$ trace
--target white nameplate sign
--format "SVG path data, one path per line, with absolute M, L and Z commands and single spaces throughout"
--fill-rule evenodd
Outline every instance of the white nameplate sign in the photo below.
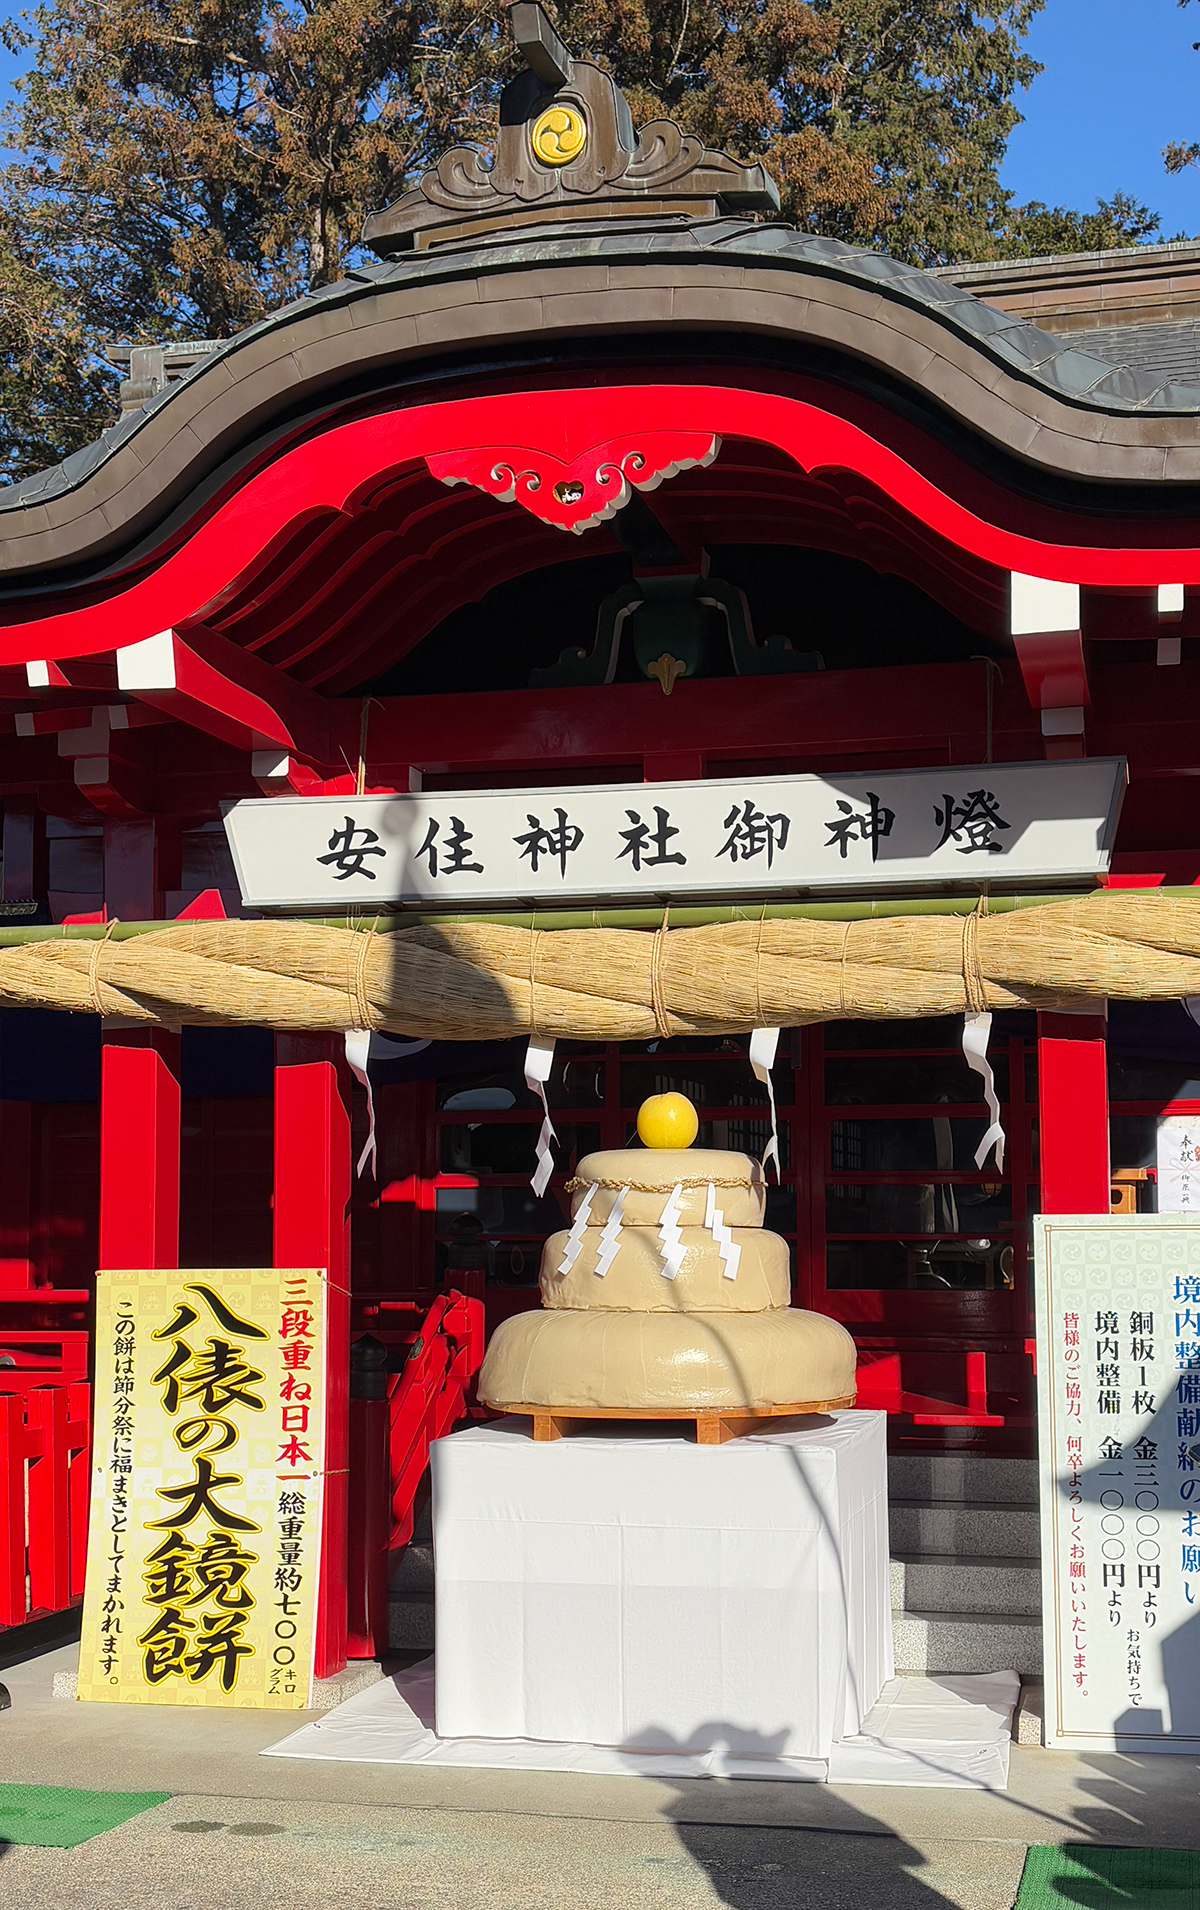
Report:
M 1162 1215 L 1038 1217 L 1035 1227 L 1046 1737 L 1051 1748 L 1198 1753 L 1200 1742 L 1200 1218 Z
M 1159 1120 L 1157 1126 L 1157 1208 L 1159 1213 L 1183 1213 L 1200 1214 L 1200 1120 L 1193 1116 L 1170 1115 Z
M 984 883 L 1051 883 L 1105 874 L 1127 777 L 1123 758 L 874 772 L 843 776 L 802 775 L 516 790 L 246 800 L 228 808 L 225 824 L 245 904 L 257 908 L 414 904 L 443 906 L 775 895 L 929 887 L 960 890 Z

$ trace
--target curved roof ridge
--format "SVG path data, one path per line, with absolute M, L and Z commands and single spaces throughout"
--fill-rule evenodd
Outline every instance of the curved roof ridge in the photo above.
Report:
M 743 270 L 784 268 L 819 274 L 917 310 L 949 330 L 1008 374 L 1072 408 L 1112 417 L 1200 418 L 1200 386 L 1120 366 L 1085 349 L 1071 336 L 1053 335 L 990 305 L 943 276 L 835 238 L 806 234 L 790 226 L 719 215 L 705 219 L 606 221 L 593 227 L 525 229 L 517 236 L 408 254 L 355 267 L 342 280 L 296 299 L 221 343 L 170 385 L 61 462 L 0 491 L 0 513 L 17 512 L 67 494 L 84 484 L 167 407 L 179 403 L 202 381 L 224 378 L 230 361 L 261 339 L 328 309 L 398 289 L 594 262 L 607 265 L 662 264 L 677 268 L 736 259 Z M 920 376 L 907 371 L 907 380 L 922 389 Z

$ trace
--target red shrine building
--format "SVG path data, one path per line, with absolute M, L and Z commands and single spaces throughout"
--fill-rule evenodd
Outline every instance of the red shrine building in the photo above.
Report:
M 352 851 L 354 797 L 385 792 L 544 791 L 548 814 L 585 785 L 669 786 L 752 776 L 864 776 L 962 766 L 1121 761 L 1124 797 L 1103 883 L 1179 887 L 1200 879 L 1200 374 L 1104 356 L 1138 314 L 1084 298 L 1101 270 L 926 272 L 780 223 L 772 180 L 664 122 L 636 130 L 610 77 L 564 50 L 537 6 L 511 10 L 521 68 L 504 93 L 494 164 L 462 148 L 364 225 L 372 262 L 216 346 L 131 350 L 126 409 L 97 443 L 0 495 L 1 941 L 114 934 L 117 925 L 250 915 L 222 817 L 235 802 L 343 797 Z M 488 1325 L 536 1302 L 540 1243 L 560 1225 L 574 1160 L 626 1142 L 644 1096 L 677 1087 L 698 1105 L 703 1144 L 763 1154 L 772 1126 L 744 1037 L 559 1045 L 547 1088 L 558 1144 L 550 1186 L 532 1190 L 542 1106 L 524 1079 L 524 1042 L 371 1037 L 375 1171 L 353 1172 L 368 1133 L 367 1094 L 330 1034 L 194 1026 L 146 1032 L 91 1013 L 17 1006 L 0 1018 L 0 1327 L 18 1373 L 86 1373 L 89 1288 L 96 1267 L 326 1265 L 350 1288 L 350 1337 L 372 1334 L 398 1369 L 436 1298 L 453 1288 L 485 1300 Z M 795 1303 L 842 1320 L 860 1345 L 860 1401 L 890 1410 L 898 1456 L 1030 1460 L 1035 1443 L 1029 1248 L 1031 1214 L 1153 1207 L 1156 1122 L 1167 1112 L 1200 1114 L 1200 1028 L 1181 1003 L 1134 1003 L 1097 1015 L 997 1013 L 990 1051 L 1007 1143 L 1003 1166 L 974 1162 L 989 1115 L 954 1019 L 832 1020 L 784 1033 L 773 1075 L 782 1166 L 766 1223 L 794 1243 Z M 916 906 L 969 910 L 996 882 L 986 853 Z M 594 917 L 545 891 L 513 894 L 505 920 L 580 926 Z M 835 920 L 894 904 L 882 862 L 877 887 L 852 899 L 804 891 Z M 673 898 L 665 877 L 652 902 L 615 919 L 654 929 Z M 373 906 L 361 881 L 339 918 Z

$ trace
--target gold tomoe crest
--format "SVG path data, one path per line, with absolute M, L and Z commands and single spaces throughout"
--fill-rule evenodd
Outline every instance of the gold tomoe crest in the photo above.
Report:
M 532 148 L 538 159 L 548 166 L 561 166 L 569 163 L 581 154 L 587 139 L 587 125 L 583 114 L 575 106 L 555 105 L 542 112 L 534 123 L 531 134 Z

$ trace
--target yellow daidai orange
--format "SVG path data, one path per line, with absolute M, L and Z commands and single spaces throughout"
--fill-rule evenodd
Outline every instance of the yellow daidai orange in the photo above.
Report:
M 666 1149 L 690 1147 L 697 1135 L 699 1123 L 695 1107 L 685 1095 L 673 1091 L 650 1097 L 642 1103 L 637 1116 L 637 1129 L 640 1139 L 647 1148 Z

